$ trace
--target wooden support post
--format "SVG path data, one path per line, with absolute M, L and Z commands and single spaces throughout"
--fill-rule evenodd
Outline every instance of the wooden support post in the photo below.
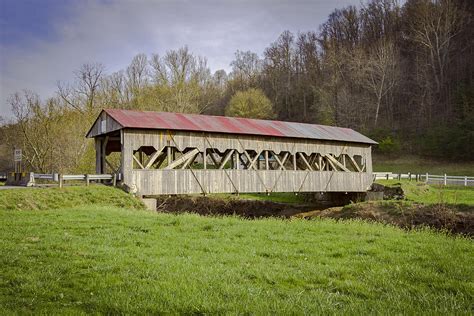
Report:
M 108 143 L 109 138 L 110 137 L 106 136 L 102 143 L 101 148 L 101 174 L 107 173 L 106 172 L 106 147 Z
M 167 165 L 170 165 L 172 161 L 172 151 L 171 146 L 168 145 L 167 150 Z
M 89 176 L 90 175 L 86 174 L 85 175 L 86 186 L 89 186 L 90 182 Z
M 235 161 L 234 166 L 235 164 L 235 169 L 239 170 L 240 169 L 240 165 L 239 156 L 240 155 L 238 151 L 236 149 L 234 154 L 235 156 Z
M 293 158 L 293 170 L 296 171 L 297 169 L 296 154 L 298 153 L 295 153 L 292 158 Z
M 63 186 L 63 175 L 61 174 L 59 174 L 59 188 L 62 188 Z
M 142 165 L 146 164 L 144 162 L 143 156 L 143 152 L 141 148 L 139 150 L 139 160 L 141 165 Z
M 95 138 L 95 142 L 96 160 L 96 174 L 100 174 L 102 169 L 101 163 L 102 163 L 101 157 L 102 151 L 101 145 L 101 141 L 99 138 Z
M 265 166 L 265 170 L 269 170 L 269 159 L 268 150 L 265 150 L 264 152 Z
M 207 168 L 207 149 L 205 145 L 202 155 L 203 155 L 203 169 L 206 170 Z

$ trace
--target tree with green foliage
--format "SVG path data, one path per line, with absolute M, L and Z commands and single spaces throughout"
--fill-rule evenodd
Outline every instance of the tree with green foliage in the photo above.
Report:
M 233 116 L 250 118 L 265 119 L 270 119 L 275 117 L 272 104 L 268 97 L 264 94 L 262 90 L 253 88 L 243 91 L 237 91 L 231 99 L 226 109 L 226 116 Z

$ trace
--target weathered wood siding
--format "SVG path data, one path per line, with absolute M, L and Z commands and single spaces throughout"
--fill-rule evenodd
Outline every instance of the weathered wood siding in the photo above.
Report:
M 96 120 L 87 135 L 87 137 L 97 137 L 95 136 L 106 134 L 115 131 L 119 130 L 123 127 L 122 126 L 112 118 L 104 112 L 101 113 L 101 114 Z M 103 130 L 102 127 L 106 127 Z
M 133 170 L 131 180 L 138 188 L 139 194 L 144 195 L 169 194 L 212 193 L 255 192 L 363 192 L 368 190 L 372 182 L 372 176 L 367 173 L 351 173 L 345 172 L 288 170 L 284 171 L 271 170 L 173 170 Z
M 371 147 L 367 144 L 333 142 L 312 140 L 234 135 L 185 132 L 174 132 L 154 130 L 130 130 L 124 129 L 121 134 L 122 148 L 122 167 L 123 181 L 128 185 L 136 186 L 140 195 L 173 194 L 227 192 L 362 192 L 367 190 L 372 182 L 372 170 Z M 221 151 L 228 149 L 234 149 L 240 152 L 247 150 L 271 150 L 278 153 L 284 151 L 294 154 L 297 152 L 341 155 L 339 154 L 362 155 L 366 167 L 365 172 L 357 172 L 286 170 L 191 170 L 133 170 L 133 150 L 137 150 L 141 146 L 152 146 L 159 150 L 166 146 L 175 146 L 180 150 L 187 148 L 196 148 L 203 152 L 206 148 L 215 148 Z

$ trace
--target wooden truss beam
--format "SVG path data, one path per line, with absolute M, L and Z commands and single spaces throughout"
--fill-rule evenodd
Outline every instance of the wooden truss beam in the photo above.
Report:
M 352 156 L 348 155 L 349 159 L 349 160 L 353 166 L 358 172 L 362 172 L 362 170 L 358 165 L 354 158 Z
M 223 169 L 225 165 L 229 160 L 231 158 L 234 151 L 234 149 L 231 149 L 230 151 L 229 149 L 221 161 L 220 165 L 219 165 L 218 169 Z
M 327 154 L 325 155 L 329 162 L 338 167 L 342 170 L 348 172 L 350 172 L 351 171 L 347 168 L 331 155 L 329 154 Z M 336 167 L 335 170 L 337 171 Z
M 286 161 L 289 155 L 288 151 L 286 154 L 285 152 L 285 154 L 281 160 L 279 159 L 278 155 L 276 155 L 272 150 L 272 154 L 275 159 L 279 165 L 279 169 L 282 170 L 286 170 L 284 164 Z
M 193 158 L 199 151 L 198 149 L 194 149 L 190 151 L 183 155 L 179 158 L 173 161 L 167 166 L 163 169 L 170 170 L 168 169 L 173 169 L 181 164 L 185 162 L 189 159 Z
M 134 154 L 132 156 L 134 160 L 139 166 L 141 169 L 145 169 L 143 165 L 141 163 L 136 157 Z
M 164 149 L 161 149 L 152 154 L 152 155 L 145 164 L 144 167 L 144 169 L 149 169 L 159 157 L 160 156 L 165 154 L 161 151 Z
M 185 169 L 194 162 L 194 161 L 199 153 L 199 151 L 198 151 L 187 160 L 186 161 L 182 166 L 181 169 Z
M 300 157 L 306 166 L 310 171 L 313 171 L 313 169 L 307 160 L 304 156 L 304 154 L 299 152 L 300 153 L 298 153 Z
M 249 161 L 247 168 L 249 170 L 253 168 L 256 170 L 258 170 L 258 168 L 256 168 L 254 164 L 258 159 L 261 153 L 262 152 L 255 152 L 257 153 L 255 157 L 252 159 L 246 150 L 244 150 L 244 154 L 245 154 Z

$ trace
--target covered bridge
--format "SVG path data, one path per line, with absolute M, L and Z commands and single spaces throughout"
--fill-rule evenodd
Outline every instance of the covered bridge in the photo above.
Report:
M 108 109 L 102 111 L 86 136 L 95 139 L 96 149 L 96 173 L 120 173 L 122 183 L 143 196 L 164 194 L 266 192 L 366 192 L 372 183 L 371 147 L 375 142 L 352 129 L 301 123 L 189 114 Z M 107 157 L 114 152 L 120 153 L 120 162 L 114 165 Z

